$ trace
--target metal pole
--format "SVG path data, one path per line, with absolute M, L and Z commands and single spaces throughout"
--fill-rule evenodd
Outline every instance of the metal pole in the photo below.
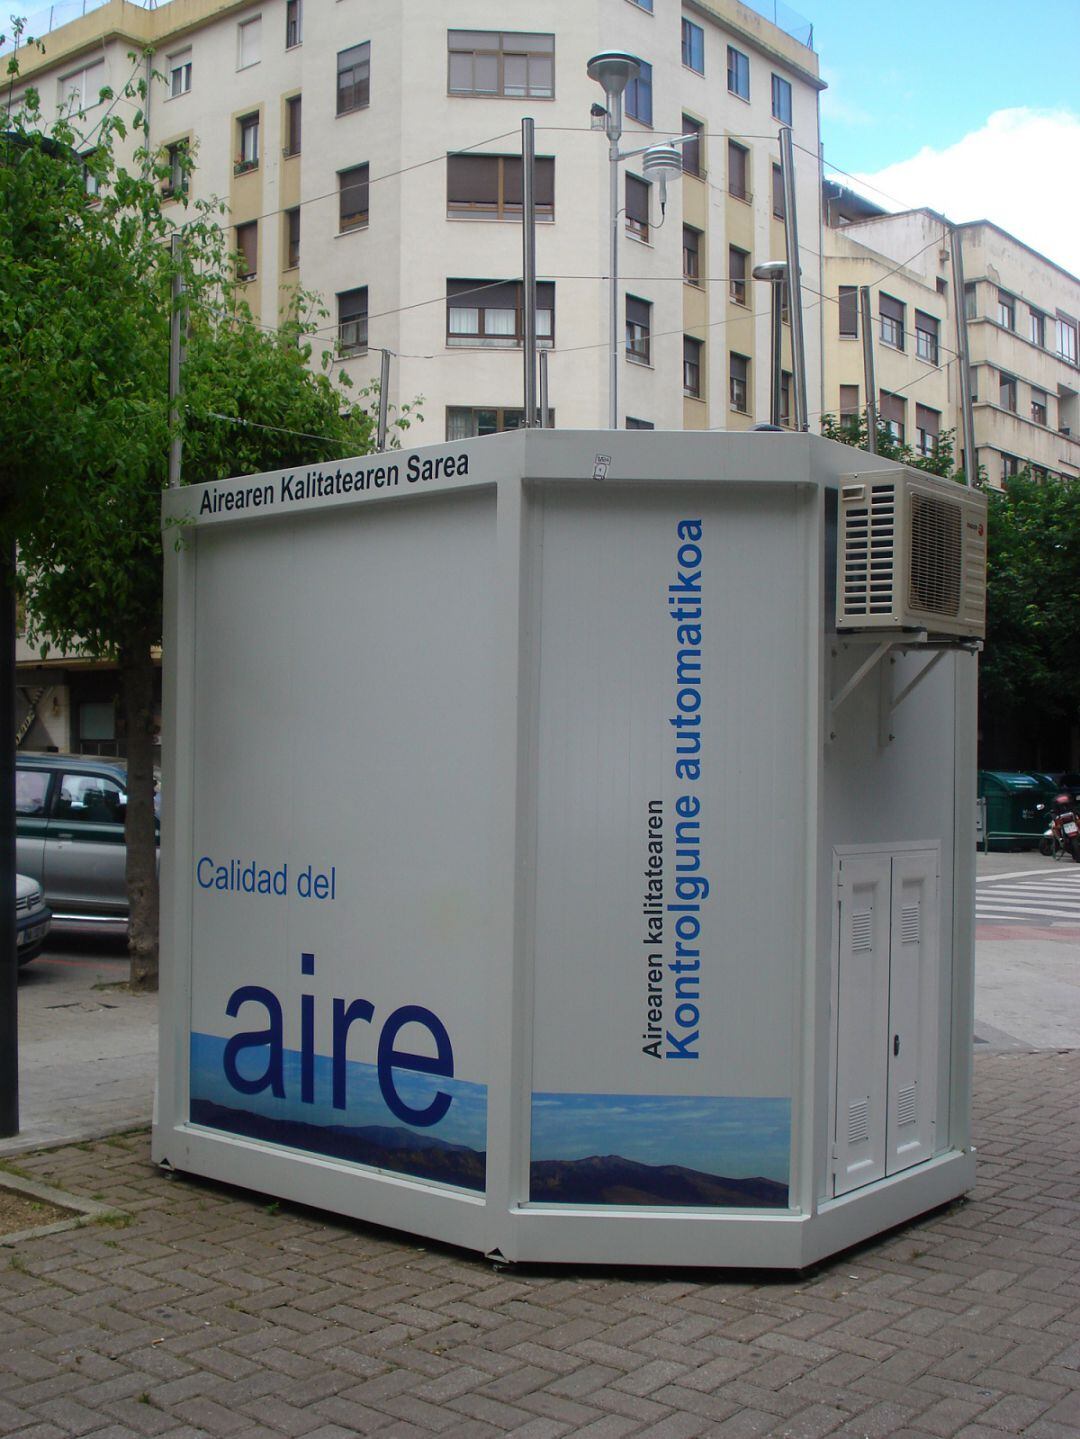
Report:
M 782 394 L 782 301 L 784 276 L 776 276 L 770 283 L 771 305 L 771 350 L 770 423 L 779 426 L 781 422 Z
M 801 431 L 808 431 L 808 409 L 800 259 L 797 224 L 795 180 L 792 135 L 790 127 L 785 126 L 780 129 L 780 158 L 785 200 L 784 224 L 788 266 L 788 293 L 792 348 L 794 394 L 795 428 Z
M 950 227 L 950 246 L 952 271 L 954 311 L 956 322 L 958 359 L 960 372 L 959 389 L 964 451 L 964 469 L 965 483 L 970 486 L 976 482 L 978 470 L 971 387 L 970 360 L 965 295 L 965 287 L 961 239 L 957 225 Z
M 522 225 L 524 296 L 524 426 L 528 428 L 536 427 L 536 394 L 537 352 L 536 315 L 535 192 L 534 188 L 535 158 L 534 119 L 525 116 L 521 123 L 523 212 Z
M 549 422 L 548 358 L 550 353 L 546 350 L 539 350 L 539 403 L 540 409 L 539 424 L 540 428 L 549 428 Z
M 5 546 L 0 565 L 0 670 L 4 678 L 0 691 L 0 1137 L 11 1137 L 19 1132 L 18 1000 L 18 966 L 15 929 L 15 735 L 14 730 L 16 602 L 15 597 L 15 548 L 13 542 Z
M 864 381 L 867 404 L 867 419 L 868 449 L 871 454 L 878 454 L 878 427 L 877 396 L 870 296 L 869 286 L 859 286 L 860 321 L 862 334 Z
M 379 453 L 385 452 L 387 445 L 388 398 L 390 375 L 390 351 L 384 348 L 380 352 L 381 358 L 377 439 L 377 449 Z
M 620 96 L 611 106 L 609 112 L 609 201 L 610 229 L 609 376 L 609 429 L 618 429 L 618 305 L 619 297 L 618 274 L 618 166 L 619 162 L 618 141 L 621 130 L 621 114 L 622 102 Z M 613 136 L 610 111 L 617 107 L 620 113 Z
M 171 238 L 171 254 L 173 269 L 171 294 L 169 388 L 169 414 L 171 435 L 168 465 L 168 484 L 171 489 L 181 484 L 182 438 L 180 423 L 182 408 L 181 375 L 184 360 L 186 319 L 184 304 L 185 287 L 182 270 L 183 242 L 179 234 L 175 232 Z

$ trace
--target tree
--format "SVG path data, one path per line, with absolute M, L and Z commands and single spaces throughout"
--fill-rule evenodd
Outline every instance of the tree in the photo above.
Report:
M 167 480 L 171 428 L 168 398 L 169 340 L 174 267 L 181 268 L 191 320 L 184 433 L 186 481 L 199 481 L 365 452 L 372 446 L 372 416 L 347 404 L 329 374 L 309 368 L 310 347 L 300 343 L 313 312 L 306 296 L 277 333 L 260 328 L 240 300 L 218 204 L 162 207 L 162 190 L 177 159 L 148 148 L 143 79 L 124 93 L 137 110 L 130 124 L 135 147 L 132 168 L 117 163 L 114 147 L 129 134 L 104 89 L 105 116 L 86 134 L 73 114 L 45 128 L 33 89 L 9 118 L 0 157 L 0 379 L 0 455 L 0 538 L 18 542 L 29 629 L 46 644 L 118 663 L 128 766 L 127 851 L 132 985 L 156 988 L 158 931 L 153 794 L 153 650 L 162 633 L 161 491 Z M 174 228 L 184 237 L 177 262 L 168 242 Z M 193 161 L 180 155 L 186 174 Z
M 1000 747 L 1001 762 L 1011 767 L 1064 768 L 1075 759 L 1075 736 L 1080 707 L 1080 669 L 1077 664 L 1077 616 L 1080 605 L 1080 485 L 1066 480 L 1035 481 L 1026 472 L 1010 480 L 1004 492 L 988 488 L 988 619 L 985 646 L 980 665 L 980 708 L 986 748 Z
M 887 458 L 897 460 L 941 477 L 964 481 L 964 472 L 954 468 L 954 430 L 945 430 L 936 435 L 931 455 L 921 455 L 893 435 L 886 422 L 879 420 L 877 424 L 878 440 L 877 453 Z M 837 419 L 829 413 L 821 417 L 821 432 L 823 436 L 860 449 L 869 450 L 868 418 L 865 411 L 860 411 L 854 417 Z

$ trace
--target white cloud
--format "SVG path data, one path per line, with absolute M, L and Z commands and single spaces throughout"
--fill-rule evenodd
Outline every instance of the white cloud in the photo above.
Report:
M 1073 273 L 1080 276 L 1080 190 L 1075 179 L 1080 170 L 1080 115 L 1068 111 L 1015 108 L 993 112 L 982 127 L 940 151 L 928 146 L 909 159 L 857 177 L 857 187 L 888 209 L 931 207 L 956 222 L 987 219 Z

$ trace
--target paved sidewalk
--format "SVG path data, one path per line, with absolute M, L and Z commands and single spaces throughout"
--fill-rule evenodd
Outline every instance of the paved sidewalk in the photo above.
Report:
M 976 1061 L 976 1136 L 981 1156 L 974 1196 L 795 1279 L 720 1272 L 496 1270 L 480 1259 L 203 1182 L 162 1176 L 149 1165 L 147 1136 L 130 1135 L 40 1154 L 20 1162 L 36 1179 L 102 1199 L 132 1214 L 128 1228 L 94 1226 L 20 1243 L 0 1271 L 0 1430 L 11 1439 L 273 1436 L 483 1439 L 487 1436 L 689 1439 L 693 1436 L 850 1436 L 1075 1439 L 1080 1430 L 1080 1053 L 980 1054 Z

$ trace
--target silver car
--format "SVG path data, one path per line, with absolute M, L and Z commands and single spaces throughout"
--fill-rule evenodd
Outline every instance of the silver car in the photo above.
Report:
M 16 893 L 16 913 L 15 917 L 18 965 L 22 966 L 36 957 L 41 952 L 50 929 L 51 913 L 45 903 L 42 886 L 36 881 L 25 875 L 17 873 L 15 877 Z

